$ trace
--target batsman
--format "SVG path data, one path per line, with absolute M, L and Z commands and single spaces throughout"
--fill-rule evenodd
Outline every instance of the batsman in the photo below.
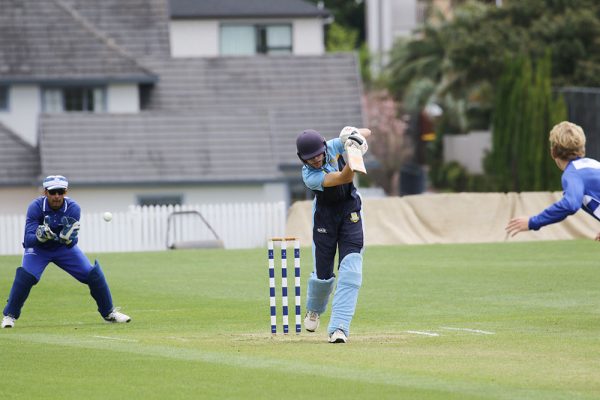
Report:
M 21 266 L 17 268 L 7 303 L 3 311 L 2 328 L 13 328 L 17 319 L 20 317 L 22 308 L 33 286 L 37 284 L 48 264 L 52 262 L 82 283 L 87 285 L 97 305 L 99 313 L 107 322 L 118 323 L 130 322 L 131 318 L 113 307 L 111 293 L 102 270 L 97 260 L 93 267 L 77 245 L 81 210 L 79 205 L 66 195 L 69 185 L 67 179 L 60 175 L 50 175 L 43 180 L 44 195 L 35 199 L 28 207 L 26 218 L 24 240 L 24 253 Z
M 351 146 L 360 150 L 359 154 L 365 155 L 368 147 L 366 138 L 371 135 L 371 130 L 364 128 L 345 127 L 337 138 L 326 141 L 320 133 L 311 129 L 306 130 L 299 134 L 296 141 L 298 156 L 303 163 L 302 176 L 304 183 L 315 195 L 313 202 L 313 248 L 314 266 L 307 285 L 307 311 L 304 321 L 305 330 L 315 332 L 319 326 L 320 315 L 325 312 L 335 284 L 334 263 L 336 251 L 339 259 L 337 283 L 331 306 L 331 316 L 327 330 L 329 343 L 347 343 L 350 331 L 350 325 L 355 312 L 359 292 L 362 282 L 362 272 L 364 241 L 361 198 L 353 183 L 354 171 L 346 162 L 344 155 Z

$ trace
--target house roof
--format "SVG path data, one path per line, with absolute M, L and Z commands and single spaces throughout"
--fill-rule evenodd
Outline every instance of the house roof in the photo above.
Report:
M 195 18 L 201 19 L 212 18 L 235 18 L 258 17 L 264 18 L 285 17 L 319 17 L 324 18 L 330 15 L 329 11 L 303 0 L 204 0 L 200 1 L 196 0 L 170 0 L 170 9 L 171 17 L 176 19 Z
M 168 54 L 167 9 L 164 0 L 0 0 L 0 82 L 44 82 L 78 80 L 155 82 L 146 111 L 136 114 L 102 114 L 84 113 L 42 114 L 39 118 L 39 150 L 21 141 L 6 127 L 0 128 L 0 163 L 4 168 L 0 173 L 0 184 L 38 181 L 40 175 L 61 172 L 78 185 L 147 183 L 260 182 L 282 179 L 286 165 L 299 166 L 295 150 L 295 135 L 307 128 L 317 129 L 328 138 L 335 137 L 344 125 L 362 125 L 361 88 L 358 60 L 354 54 L 333 54 L 322 56 L 273 56 L 194 58 L 171 58 Z M 260 7 L 270 4 L 273 10 L 286 10 L 287 15 L 322 16 L 315 6 L 300 0 L 245 1 L 234 4 L 243 12 L 259 12 L 273 16 Z M 195 2 L 202 5 L 213 4 L 220 9 L 235 2 L 204 0 Z
M 362 90 L 357 56 L 351 53 L 336 53 L 322 56 L 233 57 L 155 60 L 148 65 L 161 76 L 148 106 L 152 110 L 197 110 L 204 112 L 227 108 L 244 109 L 259 105 L 267 109 L 275 151 L 274 156 L 280 164 L 296 163 L 295 140 L 297 134 L 307 128 L 317 129 L 329 138 L 337 135 L 344 125 L 363 125 L 361 98 Z
M 271 152 L 268 134 L 268 120 L 265 109 L 255 108 L 243 110 L 228 109 L 215 113 L 149 113 L 116 115 L 104 114 L 46 114 L 41 118 L 42 132 L 40 146 L 42 171 L 61 171 L 69 175 L 69 180 L 79 186 L 112 184 L 232 182 L 262 182 L 281 178 L 276 165 L 268 157 Z
M 28 82 L 76 80 L 85 81 L 113 81 L 152 82 L 156 80 L 156 76 L 138 62 L 136 58 L 107 33 L 93 24 L 66 0 L 21 0 L 17 2 L 10 0 L 0 0 L 0 78 L 0 82 Z M 105 0 L 96 3 L 111 3 Z M 81 3 L 85 0 L 75 0 Z
M 42 172 L 63 171 L 77 185 L 152 183 L 259 182 L 282 179 L 285 173 L 280 169 L 288 166 L 299 167 L 294 141 L 298 133 L 307 128 L 317 129 L 327 138 L 336 137 L 344 125 L 362 126 L 361 88 L 356 57 L 352 54 L 336 54 L 317 57 L 247 57 L 239 58 L 154 60 L 150 67 L 161 75 L 150 103 L 150 110 L 139 114 L 90 114 L 86 113 L 46 114 L 41 117 L 40 151 Z
M 0 122 L 0 185 L 31 185 L 38 177 L 40 173 L 40 164 L 37 149 L 26 143 L 17 135 Z
M 60 0 L 68 5 L 99 30 L 103 32 L 134 57 L 170 57 L 169 28 L 169 9 L 168 0 Z

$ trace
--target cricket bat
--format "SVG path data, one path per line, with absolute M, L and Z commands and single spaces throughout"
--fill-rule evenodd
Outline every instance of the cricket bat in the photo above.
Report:
M 362 152 L 360 148 L 354 145 L 350 145 L 346 147 L 347 159 L 348 164 L 351 169 L 356 172 L 360 172 L 364 174 L 367 174 L 363 158 Z

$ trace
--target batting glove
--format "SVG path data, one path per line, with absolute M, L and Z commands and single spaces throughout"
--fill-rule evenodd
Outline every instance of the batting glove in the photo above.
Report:
M 339 135 L 339 137 L 343 145 L 344 144 L 345 145 L 348 138 L 353 134 L 359 134 L 358 129 L 354 127 L 350 126 L 345 126 L 341 131 Z
M 42 224 L 44 225 L 39 225 L 36 230 L 36 237 L 39 242 L 44 243 L 48 241 L 49 240 L 56 240 L 57 238 L 56 234 L 53 232 L 47 224 Z
M 349 136 L 348 139 L 345 144 L 345 149 L 346 149 L 350 146 L 354 146 L 359 148 L 363 156 L 368 150 L 368 144 L 366 138 L 363 137 L 360 133 L 356 132 Z
M 77 237 L 80 226 L 80 222 L 70 217 L 64 216 L 61 220 L 63 227 L 59 235 L 61 241 L 68 245 Z

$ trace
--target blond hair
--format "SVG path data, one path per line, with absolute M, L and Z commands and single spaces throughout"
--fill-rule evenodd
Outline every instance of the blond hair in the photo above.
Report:
M 585 148 L 586 138 L 583 129 L 579 126 L 573 123 L 567 121 L 563 121 L 553 127 L 549 135 L 549 139 L 552 157 L 567 160 L 571 160 L 576 158 L 585 156 Z

